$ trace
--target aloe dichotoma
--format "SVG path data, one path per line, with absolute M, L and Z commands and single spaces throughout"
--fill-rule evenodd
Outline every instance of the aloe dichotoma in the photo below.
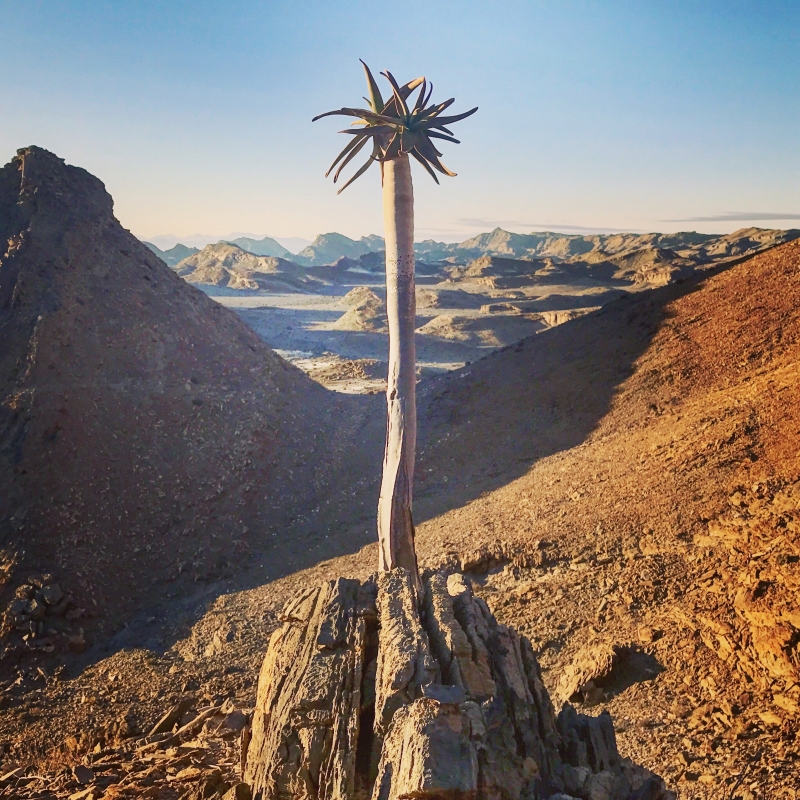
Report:
M 433 144 L 432 138 L 457 143 L 448 126 L 475 113 L 478 108 L 453 116 L 442 116 L 443 112 L 454 102 L 452 98 L 439 104 L 429 105 L 433 87 L 423 76 L 400 86 L 389 71 L 383 73 L 391 87 L 391 95 L 386 103 L 368 66 L 362 60 L 368 84 L 368 109 L 347 107 L 316 116 L 314 120 L 333 115 L 356 117 L 352 127 L 341 132 L 353 137 L 328 170 L 326 177 L 335 169 L 334 184 L 348 164 L 370 143 L 372 152 L 367 160 L 340 189 L 339 194 L 376 162 L 381 165 L 386 255 L 386 296 L 389 333 L 389 356 L 387 390 L 387 433 L 378 511 L 379 570 L 405 567 L 418 579 L 412 510 L 416 431 L 415 269 L 413 192 L 409 155 L 417 160 L 438 184 L 437 173 L 456 176 L 439 161 L 441 154 Z M 419 92 L 412 107 L 409 98 L 417 87 Z

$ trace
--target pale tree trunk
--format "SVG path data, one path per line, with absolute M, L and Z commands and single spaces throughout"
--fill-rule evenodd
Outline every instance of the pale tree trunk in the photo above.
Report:
M 416 437 L 416 411 L 415 388 L 416 379 L 414 250 L 413 191 L 408 156 L 404 156 L 383 163 L 383 201 L 385 230 L 387 311 L 389 330 L 389 353 L 387 399 L 388 410 L 386 444 L 378 512 L 379 567 L 381 571 L 404 567 L 418 580 L 412 513 L 412 500 Z

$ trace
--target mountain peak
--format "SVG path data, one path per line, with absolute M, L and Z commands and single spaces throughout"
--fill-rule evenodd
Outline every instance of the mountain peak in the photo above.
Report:
M 7 197 L 15 197 L 14 186 L 17 190 L 14 203 L 30 200 L 35 194 L 38 203 L 45 203 L 46 207 L 39 209 L 40 214 L 57 212 L 71 219 L 96 219 L 113 215 L 113 201 L 100 180 L 81 168 L 68 165 L 54 153 L 36 145 L 18 149 L 16 156 L 3 169 L 3 185 L 0 191 Z
M 246 533 L 261 537 L 269 526 L 286 527 L 291 480 L 313 462 L 315 472 L 300 481 L 310 488 L 317 479 L 319 458 L 306 451 L 306 442 L 326 440 L 319 428 L 332 405 L 320 387 L 281 359 L 237 316 L 182 280 L 113 217 L 113 201 L 100 180 L 39 147 L 28 147 L 0 170 L 0 242 L 0 305 L 0 541 L 20 554 L 19 570 L 54 571 L 79 603 L 95 599 L 107 624 L 142 602 L 153 602 L 154 587 L 193 580 L 180 563 L 193 563 L 197 580 L 241 557 L 232 549 L 237 541 L 247 551 Z M 207 488 L 213 483 L 219 493 L 210 501 Z M 314 489 L 310 489 L 300 508 L 309 506 Z
M 375 235 L 366 236 L 357 241 L 337 232 L 331 232 L 318 235 L 310 245 L 297 254 L 296 260 L 309 266 L 317 266 L 333 264 L 342 256 L 355 259 L 367 253 L 382 250 L 384 246 L 384 241 L 382 237 Z

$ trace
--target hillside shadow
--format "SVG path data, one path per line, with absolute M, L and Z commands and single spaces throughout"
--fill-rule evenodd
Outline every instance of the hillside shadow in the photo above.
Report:
M 625 295 L 595 312 L 506 347 L 449 375 L 430 379 L 419 387 L 419 431 L 415 499 L 415 521 L 421 522 L 461 506 L 522 476 L 539 460 L 582 444 L 606 415 L 622 383 L 633 373 L 635 364 L 669 316 L 667 305 L 677 298 L 697 290 L 710 273 L 703 276 L 636 295 Z
M 544 296 L 538 299 L 518 304 L 527 311 L 559 311 L 605 305 L 625 295 L 624 291 L 617 289 L 609 289 L 603 292 L 575 295 L 566 295 L 556 293 Z

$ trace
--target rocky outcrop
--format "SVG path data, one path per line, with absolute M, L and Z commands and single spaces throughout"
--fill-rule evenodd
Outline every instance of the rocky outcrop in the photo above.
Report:
M 800 530 L 800 480 L 789 481 L 775 479 L 746 487 L 742 486 L 728 497 L 729 510 L 708 522 L 706 534 L 695 535 L 695 544 L 705 549 L 707 556 L 696 582 L 703 594 L 703 602 L 694 609 L 673 608 L 673 616 L 690 629 L 698 631 L 703 643 L 747 683 L 772 693 L 774 704 L 791 715 L 800 714 L 800 607 L 800 546 L 797 541 Z
M 330 327 L 334 330 L 385 333 L 388 329 L 385 300 L 370 290 L 363 293 L 355 294 L 356 290 L 352 290 L 346 297 L 346 302 L 352 300 L 351 307 Z
M 349 798 L 353 796 L 366 630 L 366 618 L 373 604 L 369 601 L 363 609 L 362 588 L 357 581 L 340 579 L 302 594 L 284 609 L 282 626 L 273 635 L 260 675 L 257 699 L 258 715 L 254 718 L 253 735 L 248 750 L 248 781 L 255 786 L 263 797 L 292 797 Z
M 281 257 L 254 254 L 233 243 L 220 241 L 190 255 L 175 265 L 173 269 L 189 283 L 211 285 L 243 290 L 264 290 L 280 292 L 313 291 L 319 287 L 318 282 L 309 277 L 305 269 L 294 262 Z
M 364 583 L 343 578 L 306 591 L 285 607 L 282 626 L 273 634 L 261 673 L 245 776 L 256 799 L 370 797 L 374 800 L 400 800 L 404 798 L 546 799 L 621 800 L 671 797 L 659 778 L 619 757 L 610 715 L 584 716 L 568 704 L 556 715 L 529 640 L 498 622 L 461 574 L 428 576 L 420 595 L 406 570 L 393 570 Z

